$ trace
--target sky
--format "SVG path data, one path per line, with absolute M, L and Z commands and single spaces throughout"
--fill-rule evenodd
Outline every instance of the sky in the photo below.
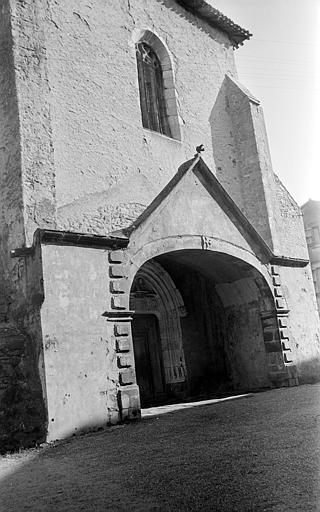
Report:
M 249 30 L 254 36 L 235 51 L 235 55 L 239 79 L 261 102 L 264 112 L 274 170 L 296 201 L 301 205 L 310 199 L 320 200 L 320 17 L 320 0 L 208 0 L 211 4 L 244 28 Z

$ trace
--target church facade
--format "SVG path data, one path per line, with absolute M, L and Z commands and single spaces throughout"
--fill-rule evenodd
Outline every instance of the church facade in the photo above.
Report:
M 251 35 L 203 0 L 136 0 L 113 2 L 62 0 L 2 0 L 0 42 L 1 49 L 0 80 L 1 279 L 0 330 L 0 424 L 1 450 L 60 438 L 123 421 L 140 419 L 141 407 L 192 398 L 299 384 L 320 379 L 319 323 L 301 212 L 272 169 L 261 104 L 238 80 L 234 60 L 235 49 Z

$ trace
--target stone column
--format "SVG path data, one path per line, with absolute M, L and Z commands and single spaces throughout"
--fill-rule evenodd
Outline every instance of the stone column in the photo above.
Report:
M 119 412 L 121 421 L 137 419 L 141 418 L 139 388 L 136 382 L 136 377 L 134 359 L 133 343 L 131 329 L 132 313 L 129 309 L 130 290 L 128 284 L 128 267 L 126 263 L 126 256 L 125 251 L 121 250 L 109 252 L 109 287 L 110 309 L 105 312 L 108 324 L 108 339 L 111 345 L 111 350 L 115 350 L 117 363 L 118 379 L 118 400 Z

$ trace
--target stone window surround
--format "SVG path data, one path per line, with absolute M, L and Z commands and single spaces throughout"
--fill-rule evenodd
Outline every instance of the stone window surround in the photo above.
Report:
M 144 42 L 150 46 L 153 49 L 160 61 L 162 69 L 164 89 L 164 98 L 166 103 L 167 115 L 171 133 L 174 140 L 181 141 L 181 132 L 177 104 L 177 97 L 174 79 L 174 73 L 172 61 L 169 51 L 164 43 L 160 38 L 160 37 L 150 30 L 146 29 L 139 30 L 134 29 L 132 40 L 135 45 L 140 42 Z
M 319 245 L 320 243 L 320 229 L 318 224 L 313 224 L 315 225 L 310 225 L 305 228 L 306 239 L 307 243 L 308 246 Z
M 312 273 L 314 286 L 316 294 L 318 297 L 320 294 L 320 262 L 318 262 L 311 265 L 311 267 Z

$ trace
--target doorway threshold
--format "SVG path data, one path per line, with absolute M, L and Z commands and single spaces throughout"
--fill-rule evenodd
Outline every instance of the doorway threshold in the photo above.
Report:
M 235 395 L 229 397 L 217 398 L 199 401 L 188 402 L 172 404 L 141 409 L 141 413 L 142 419 L 147 418 L 155 417 L 161 415 L 178 411 L 195 407 L 208 405 L 220 403 L 228 401 L 243 398 L 247 398 L 255 395 L 252 393 L 245 394 Z

